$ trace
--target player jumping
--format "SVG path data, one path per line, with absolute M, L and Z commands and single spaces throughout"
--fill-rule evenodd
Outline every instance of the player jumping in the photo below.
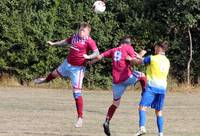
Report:
M 112 86 L 113 94 L 113 102 L 109 108 L 107 114 L 106 119 L 103 125 L 104 131 L 104 133 L 108 136 L 110 136 L 111 135 L 109 127 L 110 120 L 111 120 L 114 114 L 120 103 L 120 99 L 127 87 L 131 85 L 136 85 L 134 84 L 138 81 L 140 81 L 142 88 L 142 90 L 144 90 L 146 85 L 146 78 L 144 74 L 138 71 L 132 71 L 130 62 L 126 60 L 126 58 L 128 55 L 132 57 L 132 58 L 139 57 L 140 57 L 134 50 L 132 46 L 131 45 L 130 37 L 124 37 L 118 47 L 110 49 L 104 52 L 95 59 L 90 62 L 90 64 L 92 64 L 102 59 L 103 58 L 112 58 L 112 72 L 113 82 Z M 145 54 L 144 50 L 141 55 L 143 56 Z
M 79 28 L 79 32 L 68 38 L 57 42 L 54 42 L 48 41 L 48 44 L 52 46 L 59 46 L 68 45 L 70 48 L 69 54 L 62 64 L 45 78 L 39 78 L 35 80 L 35 83 L 46 83 L 58 77 L 62 77 L 66 78 L 69 77 L 71 81 L 73 89 L 73 93 L 76 105 L 78 117 L 78 120 L 74 127 L 82 127 L 83 110 L 83 106 L 82 89 L 82 84 L 84 76 L 85 69 L 84 65 L 87 59 L 92 59 L 99 55 L 99 51 L 94 40 L 89 36 L 91 30 L 91 26 L 87 23 L 82 23 Z M 93 51 L 92 55 L 87 55 L 89 51 Z

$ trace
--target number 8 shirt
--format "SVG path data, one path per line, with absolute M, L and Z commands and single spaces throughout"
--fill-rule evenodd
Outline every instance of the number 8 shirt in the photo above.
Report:
M 128 79 L 132 74 L 131 66 L 129 61 L 126 61 L 126 58 L 129 54 L 130 57 L 135 58 L 136 54 L 131 44 L 121 44 L 119 47 L 113 48 L 106 51 L 101 54 L 102 57 L 108 58 L 112 58 L 112 72 L 113 82 L 114 84 L 118 84 Z

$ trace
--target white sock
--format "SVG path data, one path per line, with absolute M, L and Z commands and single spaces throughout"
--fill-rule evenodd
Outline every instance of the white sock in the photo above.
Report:
M 145 128 L 145 126 L 141 126 L 140 129 L 144 130 Z

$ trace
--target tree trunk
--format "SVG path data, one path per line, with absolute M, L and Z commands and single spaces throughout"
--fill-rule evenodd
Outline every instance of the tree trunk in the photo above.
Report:
M 190 82 L 190 67 L 192 59 L 192 52 L 193 54 L 192 49 L 193 51 L 192 46 L 193 48 L 192 42 L 192 38 L 189 26 L 188 28 L 188 32 L 189 36 L 190 46 L 189 51 L 190 49 L 190 55 L 187 66 L 187 83 L 189 86 Z

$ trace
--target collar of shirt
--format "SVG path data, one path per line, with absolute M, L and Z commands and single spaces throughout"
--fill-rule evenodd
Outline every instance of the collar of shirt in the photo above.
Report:
M 157 54 L 164 55 L 165 55 L 165 52 L 160 52 Z

